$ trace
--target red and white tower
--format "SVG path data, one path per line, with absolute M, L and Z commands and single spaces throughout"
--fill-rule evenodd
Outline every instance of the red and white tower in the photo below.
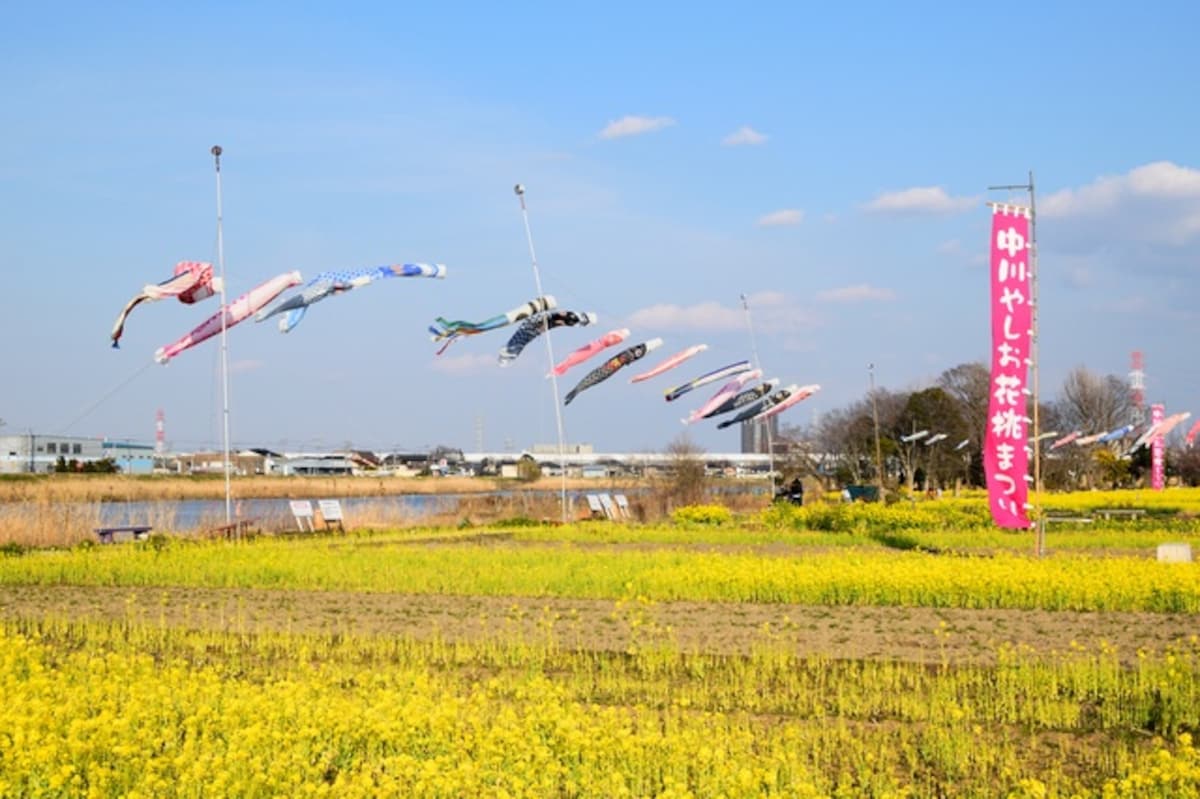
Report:
M 1145 382 L 1143 352 L 1139 351 L 1132 351 L 1131 370 L 1129 374 L 1129 384 L 1133 408 L 1131 422 L 1139 426 L 1145 421 Z
M 164 412 L 161 408 L 157 410 L 155 426 L 155 452 L 157 456 L 162 457 L 165 453 L 165 419 Z

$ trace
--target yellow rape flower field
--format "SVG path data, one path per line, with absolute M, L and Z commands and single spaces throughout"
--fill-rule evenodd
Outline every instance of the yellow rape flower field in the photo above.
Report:
M 683 507 L 666 523 L 648 525 L 590 522 L 559 526 L 514 519 L 474 529 L 395 529 L 230 542 L 161 535 L 139 544 L 5 551 L 0 568 L 0 796 L 191 797 L 718 797 L 1200 797 L 1200 565 L 1157 560 L 1157 545 L 1170 542 L 1200 549 L 1200 491 L 1175 490 L 1051 496 L 1045 506 L 1079 517 L 1106 508 L 1141 508 L 1145 516 L 1048 526 L 1045 556 L 1033 555 L 1033 535 L 993 529 L 982 496 L 882 506 L 832 503 L 738 514 L 718 506 Z

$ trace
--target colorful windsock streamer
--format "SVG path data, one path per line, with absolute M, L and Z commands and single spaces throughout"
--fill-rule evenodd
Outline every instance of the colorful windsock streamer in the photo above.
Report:
M 717 429 L 724 429 L 735 424 L 746 422 L 777 404 L 786 400 L 798 386 L 793 384 L 773 392 L 759 401 L 752 404 L 743 409 L 735 416 L 721 422 L 717 425 Z
M 450 320 L 439 316 L 429 328 L 434 342 L 462 335 L 472 335 L 509 325 L 528 318 L 536 314 L 551 310 L 557 307 L 557 303 L 553 295 L 544 295 L 510 310 L 479 322 L 472 322 L 461 320 Z
M 526 346 L 545 331 L 565 326 L 584 326 L 596 323 L 597 317 L 595 313 L 587 312 L 580 313 L 573 311 L 554 311 L 536 314 L 525 320 L 500 352 L 498 358 L 501 366 L 507 366 L 518 357 Z
M 669 402 L 677 399 L 695 389 L 716 381 L 750 370 L 749 361 L 743 360 L 710 372 L 665 392 L 665 399 Z
M 155 353 L 155 360 L 164 364 L 185 350 L 198 344 L 219 333 L 222 328 L 222 318 L 226 329 L 233 327 L 267 305 L 282 292 L 302 282 L 302 276 L 297 270 L 276 276 L 261 284 L 221 309 L 186 335 L 171 344 L 161 348 Z
M 579 393 L 606 380 L 622 368 L 642 358 L 649 352 L 662 345 L 662 338 L 655 338 L 622 351 L 608 360 L 600 366 L 594 369 L 579 382 L 564 398 L 564 405 L 569 405 Z
M 760 400 L 774 390 L 780 381 L 774 378 L 751 388 L 742 391 L 726 401 L 704 416 L 704 418 L 710 418 L 741 409 Z
M 739 374 L 725 384 L 706 402 L 698 408 L 693 410 L 687 417 L 681 420 L 685 424 L 692 424 L 712 414 L 715 410 L 734 398 L 746 384 L 761 377 L 762 372 L 759 368 Z
M 344 293 L 382 279 L 396 277 L 418 277 L 445 278 L 446 268 L 443 264 L 408 263 L 396 265 L 388 265 L 349 270 L 329 271 L 318 274 L 295 295 L 285 299 L 271 308 L 256 313 L 256 322 L 261 322 L 277 314 L 286 313 L 285 317 L 279 321 L 279 331 L 286 333 L 292 330 L 304 317 L 310 306 L 328 297 Z
M 192 261 L 182 261 L 176 265 L 172 277 L 157 284 L 147 285 L 125 305 L 117 318 L 110 335 L 113 348 L 118 348 L 128 316 L 134 308 L 143 302 L 175 297 L 182 303 L 191 304 L 212 296 L 220 290 L 220 278 L 214 278 L 212 264 Z
M 1062 437 L 1057 440 L 1049 447 L 1049 451 L 1052 451 L 1075 441 L 1082 435 L 1082 431 L 1077 430 Z
M 776 415 L 806 399 L 820 390 L 820 386 L 815 384 L 795 388 L 787 398 L 773 405 L 750 418 L 750 421 L 762 421 Z
M 564 359 L 553 367 L 552 371 L 555 376 L 561 376 L 572 367 L 579 364 L 607 348 L 624 342 L 630 334 L 629 328 L 622 328 L 608 333 L 586 344 L 572 352 Z
M 641 373 L 630 378 L 630 383 L 635 383 L 647 380 L 678 366 L 708 348 L 707 344 L 699 344 L 688 348 L 668 358 L 648 371 Z

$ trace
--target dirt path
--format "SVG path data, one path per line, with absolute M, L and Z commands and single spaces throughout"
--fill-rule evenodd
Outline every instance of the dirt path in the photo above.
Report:
M 493 639 L 544 641 L 550 635 L 564 647 L 605 650 L 669 643 L 685 651 L 744 654 L 764 645 L 787 648 L 799 654 L 928 662 L 982 663 L 994 661 L 996 648 L 1003 643 L 1022 644 L 1042 652 L 1070 650 L 1073 641 L 1094 648 L 1102 639 L 1116 646 L 1124 659 L 1133 659 L 1138 648 L 1159 649 L 1188 639 L 1200 626 L 1192 615 L 814 606 L 680 602 L 643 605 L 597 600 L 430 596 L 366 593 L 180 588 L 131 588 L 55 586 L 0 587 L 0 618 L 134 619 L 158 624 L 236 631 L 334 632 L 475 641 Z

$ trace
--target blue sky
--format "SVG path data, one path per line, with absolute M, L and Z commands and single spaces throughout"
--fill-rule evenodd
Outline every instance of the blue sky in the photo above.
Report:
M 219 345 L 210 340 L 164 366 L 150 365 L 152 353 L 216 311 L 216 302 L 145 304 L 132 313 L 120 351 L 108 349 L 108 332 L 121 305 L 143 285 L 165 279 L 177 260 L 216 260 L 215 183 L 209 147 L 223 145 L 225 254 L 231 298 L 273 275 L 409 261 L 445 262 L 446 280 L 393 280 L 323 302 L 289 335 L 250 321 L 230 332 L 232 428 L 236 445 L 420 449 L 439 444 L 496 449 L 555 439 L 545 347 L 539 340 L 509 369 L 495 365 L 507 329 L 459 342 L 440 358 L 424 329 L 435 316 L 485 319 L 535 295 L 515 183 L 525 184 L 543 284 L 565 308 L 598 313 L 598 326 L 551 333 L 557 357 L 614 328 L 630 327 L 630 344 L 660 335 L 666 342 L 645 364 L 699 342 L 710 348 L 685 367 L 638 386 L 621 374 L 581 395 L 564 413 L 568 440 L 614 450 L 659 450 L 685 430 L 679 420 L 692 406 L 661 400 L 669 385 L 753 354 L 738 296 L 749 296 L 760 359 L 768 376 L 824 388 L 782 420 L 796 424 L 864 395 L 871 361 L 880 386 L 916 389 L 951 365 L 987 357 L 986 201 L 988 184 L 1021 182 L 1032 168 L 1039 187 L 1042 391 L 1052 395 L 1073 366 L 1125 375 L 1133 348 L 1145 352 L 1148 399 L 1200 412 L 1200 367 L 1190 352 L 1200 330 L 1200 188 L 1194 3 L 1051 3 L 1009 19 L 979 4 L 830 5 L 568 4 L 192 4 L 9 4 L 0 37 L 0 233 L 1 417 L 15 430 L 151 439 L 156 408 L 166 411 L 168 441 L 185 450 L 220 443 Z M 685 428 L 707 451 L 736 450 L 738 433 L 708 424 Z M 599 358 L 560 380 L 563 395 Z

